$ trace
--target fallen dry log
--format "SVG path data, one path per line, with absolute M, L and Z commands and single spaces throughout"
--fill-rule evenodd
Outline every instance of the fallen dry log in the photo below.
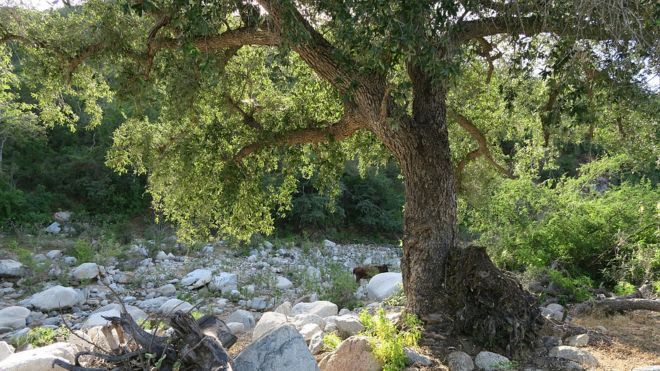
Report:
M 186 370 L 217 371 L 231 371 L 233 362 L 231 358 L 226 351 L 236 342 L 236 338 L 223 321 L 214 316 L 205 316 L 196 321 L 190 314 L 179 311 L 166 319 L 174 331 L 171 336 L 158 336 L 146 331 L 138 325 L 124 309 L 119 317 L 104 317 L 111 323 L 102 332 L 108 337 L 113 337 L 112 328 L 116 331 L 120 340 L 112 339 L 109 343 L 115 342 L 117 346 L 112 347 L 111 354 L 103 352 L 85 351 L 77 353 L 73 364 L 57 359 L 53 364 L 70 371 L 144 370 L 154 367 L 159 370 L 168 371 L 175 369 Z M 95 367 L 83 367 L 79 361 L 82 356 L 91 357 L 95 362 Z M 129 340 L 124 344 L 125 339 L 124 335 L 128 335 Z M 96 367 L 100 362 L 105 368 Z
M 608 313 L 624 312 L 638 310 L 647 310 L 660 312 L 660 300 L 656 299 L 621 298 L 616 298 L 612 299 L 607 299 L 587 302 L 576 305 L 573 311 L 577 314 L 581 314 L 589 312 L 593 310 L 597 310 Z

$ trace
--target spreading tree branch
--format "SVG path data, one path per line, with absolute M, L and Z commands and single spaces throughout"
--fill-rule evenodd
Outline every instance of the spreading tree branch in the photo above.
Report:
M 468 132 L 473 139 L 478 143 L 478 149 L 472 151 L 467 154 L 465 158 L 460 161 L 456 170 L 457 174 L 457 178 L 459 178 L 467 163 L 481 156 L 502 175 L 509 178 L 514 178 L 510 171 L 498 163 L 496 162 L 489 149 L 487 139 L 477 126 L 472 123 L 467 117 L 457 112 L 449 110 L 448 112 L 448 116 L 457 122 L 464 130 Z
M 247 145 L 240 149 L 233 159 L 238 162 L 250 155 L 263 149 L 269 147 L 285 145 L 289 146 L 303 144 L 311 144 L 329 141 L 340 141 L 353 135 L 356 131 L 365 127 L 364 122 L 357 116 L 351 112 L 346 111 L 340 120 L 327 126 L 318 128 L 310 127 L 292 130 L 281 133 L 274 133 L 270 134 L 270 138 L 264 139 Z

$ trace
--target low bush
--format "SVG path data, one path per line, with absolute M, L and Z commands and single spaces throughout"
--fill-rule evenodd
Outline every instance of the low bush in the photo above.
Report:
M 422 327 L 421 322 L 416 316 L 404 312 L 401 316 L 398 325 L 391 321 L 386 317 L 384 309 L 380 308 L 373 315 L 365 310 L 360 313 L 359 317 L 361 322 L 365 327 L 362 334 L 368 337 L 372 347 L 372 351 L 378 360 L 382 363 L 384 371 L 396 371 L 403 370 L 406 366 L 407 358 L 404 347 L 416 347 L 417 343 L 421 336 L 421 331 Z

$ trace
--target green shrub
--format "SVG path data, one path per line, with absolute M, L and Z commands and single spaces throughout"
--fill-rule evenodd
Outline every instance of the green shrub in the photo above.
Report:
M 29 344 L 35 347 L 42 347 L 59 341 L 63 341 L 68 337 L 69 331 L 64 326 L 57 329 L 43 327 L 37 327 L 32 329 L 25 335 L 17 338 L 13 340 L 14 346 L 18 348 Z
M 394 294 L 385 300 L 384 299 L 383 304 L 393 306 L 405 306 L 407 301 L 403 288 L 399 290 Z
M 624 182 L 618 185 L 612 181 L 606 190 L 596 187 L 596 175 L 604 173 L 612 178 L 618 162 L 593 161 L 579 169 L 583 176 L 576 178 L 567 178 L 539 183 L 534 179 L 526 177 L 503 180 L 494 186 L 488 202 L 464 206 L 465 212 L 461 222 L 475 235 L 479 236 L 478 243 L 488 247 L 490 254 L 498 265 L 511 270 L 524 270 L 530 267 L 545 267 L 558 260 L 573 277 L 585 275 L 597 280 L 604 280 L 613 286 L 616 282 L 624 281 L 640 285 L 645 279 L 653 279 L 660 268 L 659 235 L 657 231 L 657 201 L 660 197 L 658 189 L 650 181 Z
M 88 242 L 82 239 L 78 239 L 75 243 L 72 250 L 70 254 L 77 259 L 77 261 L 79 264 L 87 262 L 91 262 L 94 260 L 96 253 L 94 247 Z
M 401 316 L 398 327 L 386 317 L 384 309 L 380 308 L 373 316 L 366 310 L 362 311 L 359 316 L 361 322 L 365 327 L 363 334 L 368 337 L 372 347 L 372 351 L 376 357 L 383 365 L 383 371 L 394 371 L 403 370 L 406 366 L 407 358 L 404 347 L 416 347 L 417 343 L 421 336 L 421 321 L 415 316 L 404 312 Z
M 624 281 L 620 281 L 615 285 L 614 290 L 614 291 L 617 295 L 622 296 L 633 294 L 637 291 L 636 287 L 633 285 L 629 283 Z
M 339 264 L 333 263 L 324 268 L 322 272 L 322 276 L 332 283 L 331 287 L 323 289 L 323 291 L 320 296 L 321 299 L 330 301 L 336 304 L 341 308 L 347 308 L 352 309 L 359 305 L 360 303 L 355 296 L 355 292 L 359 286 L 354 277 L 351 273 L 346 271 Z
M 337 334 L 336 332 L 332 332 L 324 335 L 323 340 L 324 349 L 327 351 L 333 351 L 341 344 L 342 340 Z
M 549 269 L 547 272 L 551 282 L 554 283 L 568 293 L 569 297 L 563 297 L 560 294 L 560 298 L 564 301 L 583 301 L 587 300 L 591 297 L 591 293 L 589 289 L 593 286 L 593 282 L 590 278 L 585 276 L 571 277 L 566 276 L 557 270 Z

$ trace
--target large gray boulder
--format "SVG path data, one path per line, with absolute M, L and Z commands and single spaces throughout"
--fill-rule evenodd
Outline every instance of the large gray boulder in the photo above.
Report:
M 88 263 L 83 263 L 78 266 L 71 271 L 71 275 L 74 279 L 79 280 L 87 280 L 97 278 L 100 274 L 100 270 L 99 266 L 95 263 L 91 262 L 86 262 Z
M 381 301 L 385 300 L 402 289 L 402 277 L 401 273 L 395 272 L 386 272 L 384 273 L 380 273 L 374 276 L 369 282 L 367 286 L 367 295 L 370 300 Z
M 292 310 L 292 314 L 296 315 L 301 314 L 314 314 L 319 316 L 322 318 L 337 315 L 339 310 L 337 305 L 331 302 L 327 301 L 316 301 L 309 303 L 299 303 L 293 306 Z
M 265 312 L 261 317 L 254 328 L 252 335 L 253 341 L 258 339 L 270 331 L 281 326 L 282 325 L 287 323 L 288 321 L 286 316 L 280 313 L 272 312 Z
M 42 311 L 49 311 L 58 309 L 69 308 L 81 304 L 84 300 L 82 293 L 70 287 L 65 287 L 58 285 L 33 295 L 28 302 L 29 304 Z
M 5 327 L 11 328 L 15 330 L 21 329 L 26 327 L 26 319 L 30 314 L 30 310 L 26 308 L 19 306 L 9 306 L 11 307 L 4 308 L 0 310 L 0 328 Z
M 319 370 L 315 360 L 310 352 L 304 339 L 292 325 L 282 325 L 267 333 L 244 349 L 234 360 L 234 371 L 268 371 L 277 370 L 314 371 Z
M 586 368 L 594 368 L 598 366 L 598 362 L 596 358 L 590 353 L 584 350 L 575 347 L 569 346 L 558 346 L 551 349 L 549 353 L 550 356 L 569 360 L 573 361 L 577 363 Z
M 7 278 L 20 278 L 25 274 L 25 270 L 23 264 L 17 261 L 10 259 L 2 259 L 0 262 L 0 277 Z
M 373 354 L 367 338 L 359 336 L 355 336 L 349 338 L 342 342 L 336 350 L 328 354 L 319 363 L 320 371 L 378 371 L 382 370 L 382 366 Z
M 73 363 L 76 351 L 76 349 L 72 344 L 60 342 L 43 347 L 28 350 L 12 354 L 0 362 L 0 370 L 23 371 L 34 371 L 63 370 L 59 367 L 53 369 L 52 364 L 56 359 L 64 360 Z

